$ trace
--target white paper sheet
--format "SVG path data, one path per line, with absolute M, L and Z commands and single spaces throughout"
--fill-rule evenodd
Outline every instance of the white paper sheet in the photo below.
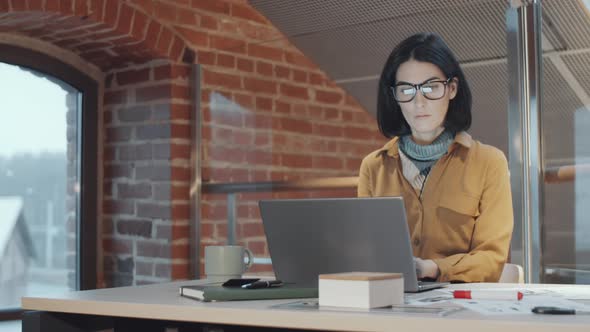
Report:
M 451 302 L 462 306 L 470 310 L 486 315 L 533 314 L 532 309 L 537 306 L 551 306 L 590 312 L 590 306 L 583 304 L 559 297 L 542 295 L 526 296 L 521 301 L 483 300 L 452 300 Z

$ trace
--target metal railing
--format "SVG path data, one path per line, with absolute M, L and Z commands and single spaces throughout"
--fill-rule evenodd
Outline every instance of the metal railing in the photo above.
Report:
M 236 244 L 236 237 L 237 215 L 236 210 L 237 202 L 236 195 L 242 193 L 265 192 L 312 191 L 322 190 L 355 189 L 358 184 L 358 177 L 328 177 L 324 178 L 306 179 L 288 181 L 259 182 L 251 183 L 219 183 L 203 182 L 201 187 L 202 193 L 211 194 L 227 194 L 227 244 L 230 245 Z M 254 257 L 254 263 L 268 265 L 272 264 L 270 258 Z
M 201 186 L 202 193 L 209 194 L 227 194 L 227 244 L 230 245 L 236 244 L 237 210 L 237 194 L 243 193 L 266 192 L 278 192 L 301 191 L 349 189 L 355 189 L 358 184 L 358 177 L 354 176 L 350 177 L 332 177 L 296 180 L 292 181 L 278 181 L 246 183 L 225 183 L 203 182 Z M 586 165 L 569 165 L 558 167 L 547 168 L 544 173 L 544 181 L 547 183 L 556 183 L 569 182 L 575 180 L 576 176 L 586 176 L 590 175 L 590 164 Z M 254 263 L 259 264 L 271 264 L 270 258 L 254 257 Z

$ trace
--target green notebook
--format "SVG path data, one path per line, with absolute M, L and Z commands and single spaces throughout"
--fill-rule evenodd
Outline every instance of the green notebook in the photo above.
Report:
M 207 302 L 212 301 L 254 300 L 280 299 L 301 298 L 318 298 L 318 288 L 308 287 L 299 287 L 287 284 L 279 287 L 252 289 L 244 289 L 237 287 L 229 287 L 205 285 L 195 285 L 181 286 L 179 290 L 181 296 L 183 296 Z

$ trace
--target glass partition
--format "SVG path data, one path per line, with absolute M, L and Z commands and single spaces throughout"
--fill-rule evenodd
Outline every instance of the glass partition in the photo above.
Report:
M 250 4 L 269 19 L 281 32 L 270 26 L 253 22 L 222 22 L 218 27 L 220 31 L 240 31 L 244 39 L 226 38 L 222 34 L 210 36 L 211 46 L 222 48 L 218 53 L 198 52 L 196 61 L 200 66 L 201 165 L 202 187 L 199 218 L 200 256 L 205 245 L 235 243 L 249 247 L 257 257 L 256 264 L 250 273 L 271 273 L 271 268 L 266 241 L 258 209 L 258 200 L 267 198 L 356 197 L 356 178 L 362 158 L 387 142 L 380 134 L 375 120 L 377 81 L 386 58 L 397 43 L 414 33 L 428 30 L 440 33 L 458 56 L 470 83 L 474 99 L 472 136 L 507 153 L 508 140 L 507 111 L 507 82 L 505 14 L 507 3 L 501 0 L 460 1 L 446 2 L 377 3 L 347 2 L 337 6 L 319 2 L 310 7 L 304 2 L 277 2 L 251 0 Z M 327 179 L 330 184 L 313 182 Z M 200 259 L 200 271 L 203 276 L 203 267 Z
M 545 170 L 545 179 L 542 189 L 543 196 L 542 203 L 541 235 L 542 281 L 561 283 L 590 283 L 590 223 L 589 217 L 590 187 L 590 179 L 588 171 L 590 163 L 590 112 L 588 108 L 590 104 L 590 1 L 567 1 L 547 0 L 542 2 L 543 20 L 542 40 L 543 56 L 542 81 L 543 87 L 543 102 L 541 110 L 541 133 L 543 152 L 543 166 Z

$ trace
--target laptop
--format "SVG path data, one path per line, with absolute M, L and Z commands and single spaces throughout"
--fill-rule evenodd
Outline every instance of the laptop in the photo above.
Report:
M 416 292 L 441 287 L 449 283 L 435 282 L 421 282 L 417 279 L 403 201 L 402 197 L 379 197 L 375 198 L 337 198 L 260 200 L 259 205 L 272 263 L 277 279 L 291 283 L 317 287 L 319 274 L 359 271 L 376 272 L 392 272 L 403 273 L 405 292 Z

